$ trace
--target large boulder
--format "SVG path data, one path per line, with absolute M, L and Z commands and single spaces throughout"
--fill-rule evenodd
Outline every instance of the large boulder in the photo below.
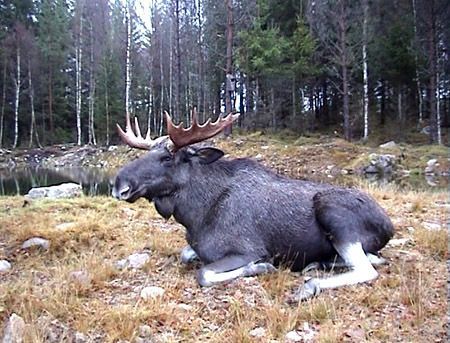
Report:
M 391 154 L 378 154 L 374 153 L 369 155 L 369 162 L 370 164 L 363 169 L 364 173 L 369 174 L 379 174 L 384 175 L 392 173 L 396 168 L 396 157 Z
M 64 183 L 62 184 L 53 186 L 32 188 L 28 193 L 26 197 L 33 199 L 46 198 L 56 199 L 63 198 L 71 198 L 78 197 L 82 195 L 82 189 L 81 185 L 74 183 Z

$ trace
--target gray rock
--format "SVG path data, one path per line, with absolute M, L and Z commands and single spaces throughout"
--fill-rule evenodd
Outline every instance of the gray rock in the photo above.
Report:
M 89 286 L 92 280 L 92 278 L 88 271 L 84 270 L 77 270 L 79 271 L 74 271 L 69 274 L 69 276 L 70 280 L 82 286 Z
M 427 166 L 425 168 L 425 174 L 434 174 L 435 172 L 435 167 L 439 165 L 437 159 L 432 159 L 427 162 Z
M 287 333 L 285 337 L 288 342 L 299 342 L 303 340 L 303 338 L 298 331 L 291 331 Z
M 74 335 L 74 342 L 77 343 L 84 343 L 89 341 L 89 337 L 83 333 L 79 332 L 76 332 Z
M 437 231 L 441 229 L 441 225 L 439 223 L 427 222 L 423 222 L 423 227 L 428 230 L 431 231 Z
M 391 141 L 387 142 L 383 144 L 382 144 L 378 147 L 386 149 L 389 148 L 393 148 L 397 146 L 398 145 L 394 142 L 396 141 Z
M 139 269 L 143 267 L 148 261 L 150 259 L 150 255 L 147 253 L 136 253 L 131 255 L 127 258 L 126 259 L 122 259 L 116 262 L 116 268 L 117 268 L 121 270 L 126 268 Z
M 139 336 L 142 337 L 150 337 L 152 333 L 151 327 L 148 325 L 141 325 L 139 328 Z
M 28 192 L 29 193 L 25 196 L 32 199 L 45 198 L 57 199 L 64 198 L 69 198 L 78 197 L 82 195 L 82 189 L 81 185 L 74 183 L 64 183 L 59 185 L 46 187 L 41 187 L 33 188 Z
M 2 341 L 2 343 L 22 343 L 24 338 L 25 324 L 24 320 L 19 316 L 14 313 L 9 317 L 9 319 L 5 329 Z
M 389 154 L 377 154 L 373 153 L 369 155 L 369 165 L 363 168 L 364 172 L 369 174 L 373 173 L 382 174 L 389 174 L 393 172 L 396 167 L 396 156 Z
M 6 272 L 11 269 L 11 263 L 9 261 L 5 260 L 0 260 L 0 273 L 2 273 Z
M 23 243 L 21 248 L 24 249 L 28 249 L 34 247 L 39 247 L 45 250 L 48 250 L 50 247 L 50 241 L 39 237 L 34 237 L 27 240 Z
M 62 223 L 55 226 L 55 229 L 59 230 L 64 231 L 74 228 L 77 224 L 74 222 L 65 222 L 67 223 Z
M 143 267 L 148 261 L 150 259 L 150 255 L 147 253 L 137 253 L 130 255 L 128 258 L 129 267 L 134 269 L 138 269 Z
M 164 295 L 165 291 L 163 288 L 155 286 L 148 286 L 150 287 L 145 287 L 141 290 L 140 295 L 140 296 L 143 300 L 147 300 L 154 299 L 160 297 Z
M 249 331 L 249 335 L 253 337 L 261 338 L 265 336 L 266 334 L 266 330 L 262 327 L 257 327 Z

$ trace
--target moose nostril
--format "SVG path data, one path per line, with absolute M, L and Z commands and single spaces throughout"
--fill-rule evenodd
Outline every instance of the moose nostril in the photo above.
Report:
M 120 199 L 124 199 L 126 194 L 130 189 L 130 186 L 128 185 L 124 186 L 120 187 L 122 188 L 115 187 L 113 188 L 112 193 L 113 197 L 114 197 L 120 200 Z
M 130 189 L 130 188 L 128 185 L 123 187 L 119 190 L 119 194 L 122 195 L 129 191 Z

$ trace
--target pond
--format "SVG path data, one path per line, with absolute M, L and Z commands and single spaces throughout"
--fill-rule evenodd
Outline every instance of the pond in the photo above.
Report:
M 50 169 L 39 167 L 25 167 L 27 168 L 4 169 L 0 169 L 0 195 L 26 195 L 31 188 L 36 187 L 48 186 L 60 184 L 66 182 L 74 182 L 82 185 L 84 194 L 90 196 L 103 195 L 107 195 L 111 194 L 113 180 L 115 175 L 114 171 L 101 168 L 89 168 L 81 167 L 59 168 Z
M 112 183 L 115 177 L 116 171 L 103 168 L 69 167 L 51 169 L 39 167 L 25 167 L 27 168 L 5 169 L 0 169 L 0 195 L 22 195 L 27 194 L 30 189 L 34 187 L 48 186 L 55 185 L 66 182 L 74 182 L 82 185 L 84 194 L 89 196 L 104 195 L 110 195 L 112 190 Z M 444 177 L 438 177 L 419 175 L 412 175 L 405 177 L 399 177 L 381 178 L 377 175 L 370 175 L 366 179 L 370 182 L 380 185 L 391 184 L 395 184 L 401 188 L 407 190 L 434 191 L 445 189 L 448 185 L 448 179 Z M 333 176 L 322 174 L 308 174 L 296 176 L 300 178 L 349 186 L 357 185 L 361 177 L 356 175 L 343 175 Z

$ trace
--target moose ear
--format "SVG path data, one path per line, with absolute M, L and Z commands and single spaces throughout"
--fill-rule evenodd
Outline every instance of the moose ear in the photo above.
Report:
M 196 151 L 194 156 L 196 156 L 201 164 L 209 164 L 214 162 L 221 158 L 224 154 L 224 152 L 218 149 L 214 148 L 202 148 Z

